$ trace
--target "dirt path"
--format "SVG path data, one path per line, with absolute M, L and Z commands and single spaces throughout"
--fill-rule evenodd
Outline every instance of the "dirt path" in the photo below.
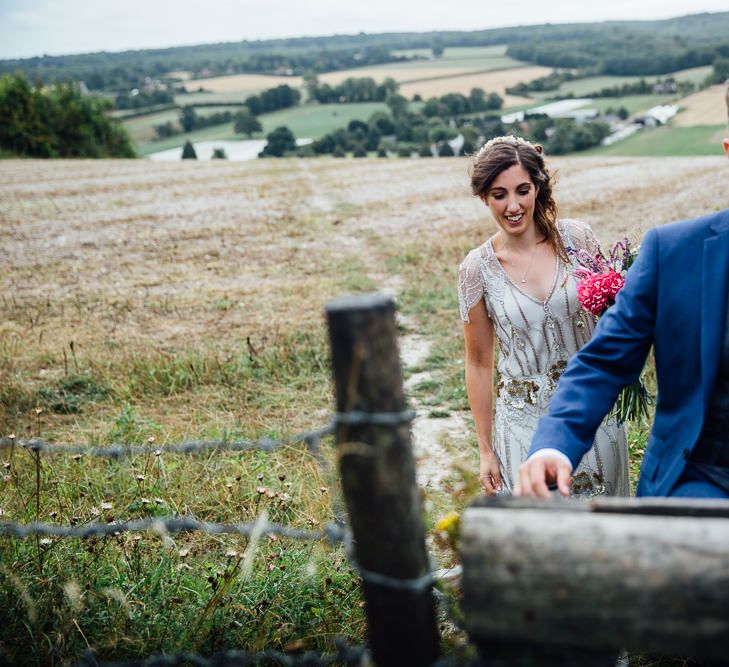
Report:
M 431 407 L 425 405 L 415 396 L 413 390 L 418 384 L 438 378 L 430 371 L 419 371 L 411 374 L 404 383 L 409 405 L 415 410 L 416 415 L 411 428 L 418 483 L 421 487 L 442 490 L 444 482 L 453 471 L 454 456 L 443 443 L 445 438 L 451 438 L 456 441 L 465 439 L 470 428 L 467 422 L 467 413 L 457 412 L 450 412 L 448 416 L 431 416 Z M 433 342 L 419 333 L 407 333 L 399 338 L 401 355 L 404 371 L 421 368 L 429 356 Z M 400 324 L 411 332 L 418 329 L 417 322 L 411 317 L 399 316 Z

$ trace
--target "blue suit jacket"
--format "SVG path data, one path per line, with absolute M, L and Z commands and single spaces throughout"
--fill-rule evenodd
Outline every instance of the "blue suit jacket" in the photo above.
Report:
M 642 463 L 637 495 L 666 496 L 679 478 L 702 430 L 707 405 L 716 379 L 722 346 L 729 275 L 729 213 L 729 209 L 718 213 L 649 230 L 645 236 L 638 256 L 614 305 L 601 317 L 592 339 L 570 361 L 551 402 L 549 412 L 540 421 L 532 443 L 531 453 L 550 446 L 566 454 L 575 467 L 592 445 L 595 433 L 603 417 L 612 407 L 621 388 L 636 381 L 652 344 L 654 351 L 658 389 L 655 420 Z

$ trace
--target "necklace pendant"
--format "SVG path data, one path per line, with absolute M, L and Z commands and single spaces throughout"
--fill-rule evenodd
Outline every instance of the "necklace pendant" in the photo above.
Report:
M 526 277 L 522 277 L 520 282 L 523 284 L 526 284 L 527 280 L 526 281 Z

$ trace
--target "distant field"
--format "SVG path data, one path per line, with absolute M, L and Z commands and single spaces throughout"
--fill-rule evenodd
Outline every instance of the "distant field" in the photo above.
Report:
M 596 76 L 563 83 L 557 90 L 533 95 L 540 98 L 572 94 L 577 97 L 586 96 L 601 89 L 636 82 L 642 78 L 650 82 L 671 76 L 679 81 L 689 81 L 696 84 L 700 83 L 709 75 L 712 70 L 710 66 L 685 69 L 661 76 Z
M 266 134 L 282 124 L 289 127 L 297 138 L 317 138 L 331 131 L 346 126 L 352 119 L 359 119 L 365 121 L 376 111 L 388 109 L 383 102 L 331 105 L 304 105 L 259 116 Z
M 261 92 L 261 90 L 242 90 L 238 92 L 218 93 L 213 93 L 209 92 L 199 93 L 180 94 L 176 95 L 174 99 L 175 103 L 181 106 L 187 105 L 204 104 L 219 104 L 238 103 L 243 104 L 246 98 L 251 95 Z
M 156 136 L 154 128 L 169 121 L 174 124 L 178 121 L 180 113 L 177 109 L 137 117 L 123 122 L 124 126 L 128 131 L 132 139 L 136 142 L 144 142 L 153 140 Z M 226 107 L 204 107 L 195 109 L 198 116 L 205 117 L 217 112 L 221 112 L 225 111 L 234 112 L 236 108 Z
M 724 100 L 724 87 L 720 85 L 715 85 L 682 99 L 680 103 L 685 109 L 678 114 L 674 120 L 675 125 L 681 127 L 703 125 L 726 124 L 727 120 L 726 106 Z
M 503 55 L 506 53 L 507 45 L 494 45 L 496 46 L 478 47 L 450 47 L 445 49 L 442 55 L 438 60 L 450 60 L 455 58 L 492 57 Z M 429 58 L 432 54 L 432 49 L 428 48 L 422 48 L 418 49 L 407 49 L 392 51 L 393 55 L 409 57 L 417 56 Z
M 529 80 L 548 74 L 552 69 L 538 66 L 529 66 L 482 73 L 468 73 L 447 78 L 422 81 L 401 85 L 400 92 L 407 97 L 411 97 L 416 93 L 421 95 L 424 99 L 449 93 L 457 93 L 468 94 L 472 88 L 479 87 L 488 92 L 495 92 L 505 98 L 505 106 L 515 106 L 529 102 L 528 98 L 506 95 L 505 88 L 511 86 L 520 81 Z
M 689 127 L 676 127 L 668 125 L 660 128 L 643 130 L 632 136 L 611 146 L 598 148 L 585 152 L 584 155 L 665 157 L 682 156 L 705 156 L 722 154 L 721 139 L 729 133 L 724 125 L 709 125 Z
M 671 104 L 675 102 L 675 98 L 667 95 L 634 95 L 617 98 L 593 98 L 588 107 L 594 108 L 601 112 L 604 112 L 611 107 L 614 109 L 621 107 L 625 107 L 631 115 L 651 108 L 658 105 Z
M 187 90 L 192 92 L 196 91 L 201 87 L 206 90 L 216 93 L 247 92 L 251 93 L 285 84 L 297 88 L 302 85 L 302 77 L 293 77 L 250 74 L 237 74 L 203 79 L 187 80 L 184 85 Z
M 326 133 L 347 125 L 350 120 L 357 119 L 365 121 L 376 111 L 386 109 L 385 103 L 361 103 L 359 104 L 325 105 L 305 105 L 261 115 L 259 119 L 263 127 L 263 131 L 253 135 L 253 138 L 263 138 L 275 128 L 283 125 L 289 127 L 297 138 L 319 138 Z M 177 118 L 173 111 L 155 115 L 154 121 L 149 120 L 147 129 L 143 126 L 136 128 L 136 136 L 133 135 L 139 155 L 144 155 L 165 150 L 183 145 L 188 140 L 195 142 L 219 140 L 221 141 L 240 140 L 246 137 L 234 134 L 232 122 L 159 141 L 153 141 L 153 126 Z
M 459 75 L 482 71 L 524 67 L 525 63 L 503 56 L 494 57 L 468 57 L 428 61 L 415 61 L 407 64 L 397 63 L 325 73 L 319 76 L 319 80 L 331 84 L 337 84 L 351 77 L 370 77 L 379 82 L 388 77 L 392 78 L 402 84 L 412 81 Z

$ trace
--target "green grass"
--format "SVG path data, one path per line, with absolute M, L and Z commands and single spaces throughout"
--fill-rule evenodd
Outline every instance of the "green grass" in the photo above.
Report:
M 133 141 L 138 142 L 146 142 L 153 141 L 156 136 L 154 128 L 169 121 L 174 124 L 178 124 L 180 114 L 179 110 L 169 110 L 161 112 L 153 113 L 124 121 L 123 124 L 129 133 Z M 195 110 L 198 116 L 205 117 L 215 113 L 228 111 L 234 113 L 237 109 L 227 106 L 221 107 L 200 107 Z
M 387 110 L 385 103 L 372 103 L 317 105 L 302 105 L 288 109 L 261 115 L 259 119 L 263 127 L 263 131 L 253 135 L 253 138 L 263 138 L 275 128 L 283 125 L 289 127 L 297 138 L 318 138 L 327 133 L 346 126 L 350 120 L 357 119 L 365 121 L 376 111 Z M 235 134 L 232 122 L 157 141 L 139 139 L 136 143 L 137 152 L 143 156 L 151 153 L 181 146 L 188 140 L 192 142 L 219 140 L 224 141 L 244 140 L 244 136 Z M 155 121 L 149 124 L 158 124 L 165 120 Z
M 672 77 L 679 81 L 689 81 L 698 85 L 713 71 L 711 65 L 680 70 L 669 74 L 658 76 L 596 76 L 563 83 L 557 90 L 543 93 L 536 93 L 534 97 L 553 97 L 572 93 L 576 97 L 587 96 L 604 88 L 622 85 L 628 83 L 634 83 L 644 79 L 649 82 Z M 671 95 L 662 97 L 670 99 Z
M 175 102 L 181 106 L 193 104 L 232 103 L 243 103 L 248 96 L 261 92 L 263 88 L 252 88 L 250 89 L 244 89 L 233 92 L 195 92 L 184 94 L 179 94 L 175 96 Z
M 366 121 L 375 111 L 388 111 L 385 103 L 366 103 L 314 105 L 303 105 L 259 116 L 264 129 L 262 136 L 279 126 L 283 125 L 289 127 L 297 138 L 318 138 L 327 133 L 347 125 L 351 120 L 356 119 Z
M 236 135 L 233 130 L 233 122 L 223 124 L 210 127 L 189 133 L 184 133 L 167 139 L 156 141 L 140 141 L 136 142 L 136 148 L 138 155 L 144 156 L 156 152 L 183 146 L 187 140 L 192 142 L 211 141 L 218 140 L 222 141 L 231 140 L 242 140 L 241 135 Z
M 624 106 L 631 115 L 643 111 L 645 111 L 657 105 L 670 104 L 675 102 L 674 97 L 663 95 L 636 95 L 617 98 L 593 98 L 591 103 L 587 107 L 594 108 L 601 112 L 605 112 L 608 108 L 617 109 Z
M 449 47 L 444 50 L 442 56 L 438 59 L 444 61 L 456 59 L 471 58 L 484 58 L 495 57 L 505 55 L 507 47 L 506 45 L 494 45 L 496 46 L 478 47 Z M 392 51 L 393 55 L 409 57 L 419 56 L 429 58 L 432 54 L 432 49 L 428 48 L 412 48 Z
M 683 127 L 675 127 L 669 125 L 658 128 L 642 130 L 630 137 L 611 146 L 601 147 L 587 151 L 580 155 L 608 155 L 657 157 L 686 156 L 722 155 L 721 142 L 722 137 L 726 135 L 726 128 L 722 125 Z
M 382 78 L 387 77 L 387 71 L 391 69 L 407 69 L 412 70 L 414 76 L 401 79 L 400 83 L 424 78 L 422 72 L 443 69 L 457 68 L 462 69 L 464 73 L 469 71 L 476 72 L 487 71 L 530 66 L 531 64 L 502 55 L 480 56 L 469 56 L 455 57 L 448 59 L 438 59 L 431 61 L 416 61 L 409 63 L 393 63 L 372 68 L 382 73 Z M 373 78 L 380 79 L 376 74 Z

